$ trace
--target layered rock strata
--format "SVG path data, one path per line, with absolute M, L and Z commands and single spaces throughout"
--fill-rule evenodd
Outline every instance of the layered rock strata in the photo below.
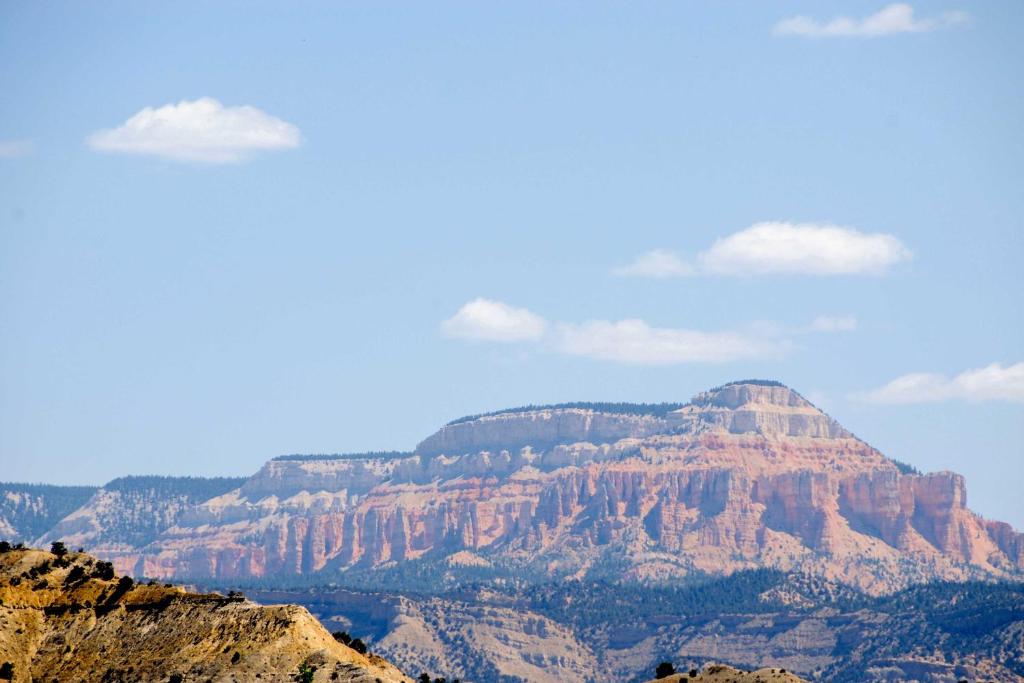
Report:
M 152 543 L 116 554 L 118 567 L 135 575 L 234 578 L 334 572 L 470 551 L 490 562 L 526 565 L 543 572 L 581 575 L 613 565 L 620 576 L 642 580 L 665 579 L 693 572 L 726 572 L 753 567 L 799 568 L 882 593 L 920 579 L 1018 575 L 1024 567 L 1024 536 L 1007 525 L 985 520 L 968 510 L 964 479 L 955 473 L 903 474 L 894 462 L 854 436 L 791 389 L 772 383 L 748 382 L 725 385 L 664 416 L 602 413 L 578 408 L 549 408 L 487 416 L 446 426 L 408 456 L 273 460 L 239 488 L 190 508 Z

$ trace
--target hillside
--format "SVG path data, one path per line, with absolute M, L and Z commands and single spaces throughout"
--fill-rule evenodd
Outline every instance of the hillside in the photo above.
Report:
M 467 680 L 510 680 L 537 683 L 643 683 L 661 662 L 670 661 L 682 672 L 722 662 L 747 671 L 766 667 L 786 670 L 808 680 L 847 683 L 882 680 L 954 683 L 961 680 L 1024 681 L 1024 584 L 942 583 L 919 586 L 878 598 L 808 575 L 759 570 L 736 573 L 729 577 L 662 587 L 573 581 L 521 587 L 511 584 L 455 590 L 438 595 L 390 594 L 321 588 L 286 591 L 248 591 L 258 601 L 301 603 L 326 624 L 366 635 L 374 649 L 407 671 L 441 672 Z
M 622 408 L 620 404 L 572 404 L 499 412 L 447 424 L 411 452 L 274 459 L 236 489 L 181 509 L 174 524 L 148 540 L 117 549 L 99 548 L 124 570 L 147 576 L 232 579 L 247 577 L 310 577 L 352 583 L 373 568 L 385 568 L 400 578 L 408 561 L 422 558 L 444 569 L 449 555 L 470 552 L 483 573 L 536 577 L 617 578 L 652 583 L 761 567 L 807 572 L 876 593 L 890 592 L 922 580 L 1020 576 L 1024 565 L 1024 536 L 1006 524 L 984 520 L 967 509 L 966 481 L 954 472 L 918 473 L 875 450 L 792 390 L 776 382 L 743 381 L 702 392 L 677 409 Z M 45 539 L 60 538 L 74 528 L 65 524 Z
M 85 503 L 96 491 L 98 487 L 88 486 L 65 486 L 0 482 L 0 538 L 15 542 L 30 542 L 47 531 L 63 518 Z
M 129 573 L 135 572 L 133 549 L 142 547 L 156 539 L 160 533 L 174 525 L 181 514 L 206 500 L 220 495 L 241 485 L 245 480 L 241 478 L 213 477 L 128 476 L 116 479 L 93 491 L 89 498 L 33 539 L 36 545 L 47 546 L 54 541 L 60 540 L 70 547 L 82 547 L 108 560 L 116 560 L 119 568 Z
M 80 552 L 60 556 L 40 550 L 12 550 L 4 546 L 0 553 L 0 665 L 9 666 L 14 681 L 55 680 L 85 683 L 192 681 L 294 681 L 303 670 L 312 674 L 308 681 L 396 682 L 406 680 L 401 672 L 376 655 L 363 655 L 335 640 L 304 608 L 292 605 L 259 606 L 240 597 L 190 593 L 168 584 L 136 584 L 126 577 L 118 578 L 109 565 Z

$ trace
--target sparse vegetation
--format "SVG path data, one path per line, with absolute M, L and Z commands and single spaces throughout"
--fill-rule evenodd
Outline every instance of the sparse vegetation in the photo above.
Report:
M 274 461 L 305 461 L 328 460 L 349 460 L 372 459 L 382 460 L 399 459 L 413 456 L 414 452 L 400 451 L 373 451 L 369 452 L 345 453 L 323 454 L 297 454 L 281 455 L 273 458 Z
M 9 681 L 13 680 L 14 676 L 14 665 L 10 662 L 3 662 L 0 666 L 0 680 L 5 680 Z
M 368 647 L 362 639 L 358 638 L 353 638 L 348 632 L 342 631 L 332 633 L 332 635 L 336 641 L 340 642 L 361 654 L 366 654 L 368 651 Z
M 656 669 L 655 676 L 656 679 L 662 679 L 675 674 L 676 672 L 674 665 L 670 662 L 664 661 L 659 664 Z
M 708 390 L 708 393 L 712 393 L 717 392 L 729 387 L 740 385 L 748 385 L 768 387 L 779 387 L 786 388 L 785 384 L 777 380 L 757 379 L 746 379 L 742 380 L 733 381 L 720 385 Z
M 112 580 L 115 574 L 112 563 L 104 561 L 98 561 L 94 566 L 92 574 L 93 578 L 104 580 Z
M 305 662 L 299 665 L 298 672 L 295 674 L 294 679 L 297 683 L 313 683 L 314 678 L 317 667 Z
M 464 416 L 448 422 L 445 426 L 450 426 L 473 421 L 478 419 L 500 415 L 543 410 L 566 409 L 580 409 L 612 414 L 647 415 L 658 417 L 664 417 L 670 412 L 684 407 L 686 403 L 639 403 L 617 402 L 569 402 L 559 404 L 529 405 Z
M 70 586 L 85 579 L 85 569 L 80 565 L 75 565 L 69 572 L 65 578 L 65 585 Z
M 902 475 L 921 475 L 922 473 L 919 469 L 905 462 L 891 458 L 890 459 Z

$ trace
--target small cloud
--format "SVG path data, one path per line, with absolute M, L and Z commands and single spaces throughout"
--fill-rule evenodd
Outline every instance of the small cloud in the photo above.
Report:
M 254 152 L 296 148 L 302 139 L 297 127 L 251 106 L 225 107 L 215 99 L 206 97 L 191 102 L 187 100 L 157 108 L 148 107 L 138 112 L 117 128 L 98 131 L 87 138 L 88 147 L 98 151 L 116 153 L 143 154 L 179 161 L 211 163 L 232 163 L 244 160 Z
M 802 15 L 782 20 L 775 25 L 774 33 L 778 35 L 792 35 L 815 38 L 828 37 L 874 37 L 907 33 L 920 33 L 933 31 L 965 23 L 969 20 L 969 14 L 962 11 L 949 11 L 932 18 L 920 19 L 916 18 L 912 6 L 904 3 L 895 3 L 887 6 L 876 13 L 860 19 L 844 16 L 840 16 L 826 22 Z
M 845 316 L 818 316 L 807 328 L 808 331 L 817 332 L 839 332 L 852 331 L 856 329 L 858 324 L 857 317 L 850 315 Z
M 742 276 L 777 274 L 831 275 L 881 274 L 897 263 L 911 259 L 913 255 L 896 236 L 880 233 L 865 233 L 852 228 L 826 224 L 778 222 L 761 222 L 719 240 L 697 256 L 695 265 L 690 266 L 670 251 L 658 250 L 641 256 L 633 263 L 613 273 L 652 277 L 666 277 L 699 274 Z
M 779 357 L 793 346 L 773 328 L 769 331 L 756 326 L 747 331 L 706 332 L 695 330 L 653 327 L 638 318 L 617 321 L 595 320 L 578 323 L 559 322 L 551 326 L 540 316 L 526 309 L 513 307 L 498 301 L 478 298 L 462 306 L 455 315 L 441 323 L 441 332 L 448 337 L 491 342 L 542 342 L 550 352 L 634 365 L 670 365 L 686 363 L 713 363 Z
M 34 149 L 33 143 L 29 140 L 0 140 L 0 158 L 14 158 L 26 156 L 32 153 Z
M 686 263 L 675 253 L 669 250 L 661 249 L 656 249 L 640 255 L 630 264 L 613 269 L 612 273 L 618 276 L 631 277 L 663 278 L 689 276 L 695 273 L 693 267 Z
M 697 256 L 701 270 L 709 273 L 729 275 L 790 274 L 828 275 L 880 274 L 894 264 L 911 258 L 911 253 L 895 236 L 878 233 L 869 234 L 850 228 L 825 224 L 796 224 L 785 222 L 763 222 L 717 241 L 707 250 Z
M 904 404 L 934 402 L 953 400 L 982 401 L 1001 401 L 1024 402 L 1024 362 L 1005 367 L 997 362 L 983 368 L 968 370 L 950 378 L 944 375 L 932 373 L 910 373 L 897 378 L 877 389 L 854 396 L 869 402 L 887 404 Z
M 780 355 L 786 345 L 778 342 L 734 332 L 706 332 L 693 330 L 652 327 L 642 320 L 629 319 L 618 321 L 593 320 L 579 324 L 564 323 L 558 326 L 554 348 L 565 354 L 636 365 L 669 365 L 685 363 L 716 363 L 761 358 Z
M 465 304 L 450 318 L 441 323 L 442 332 L 448 337 L 477 340 L 503 342 L 531 341 L 540 339 L 545 334 L 546 323 L 543 318 L 524 308 L 516 308 L 501 302 L 482 298 L 478 298 Z

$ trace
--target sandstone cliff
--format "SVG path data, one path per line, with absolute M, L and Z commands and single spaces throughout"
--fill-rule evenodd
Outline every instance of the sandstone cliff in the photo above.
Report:
M 1004 524 L 986 521 L 968 510 L 964 478 L 953 473 L 908 474 L 793 391 L 776 383 L 742 382 L 701 393 L 690 403 L 659 415 L 557 406 L 483 416 L 447 425 L 409 454 L 274 460 L 239 488 L 183 510 L 174 524 L 149 543 L 108 552 L 121 570 L 143 576 L 235 578 L 343 572 L 419 559 L 443 561 L 448 554 L 469 550 L 488 564 L 549 575 L 595 576 L 605 572 L 626 579 L 661 580 L 697 572 L 720 573 L 761 566 L 810 571 L 879 593 L 935 577 L 1018 576 L 1024 567 L 1024 536 Z
M 140 683 L 176 681 L 293 681 L 302 667 L 313 673 L 312 681 L 362 681 L 366 683 L 408 681 L 397 669 L 375 655 L 364 656 L 336 641 L 304 608 L 293 605 L 259 606 L 242 598 L 195 594 L 168 585 L 134 584 L 128 579 L 118 579 L 92 557 L 77 552 L 61 557 L 40 550 L 9 550 L 0 554 L 0 664 L 11 664 L 15 681 L 59 681 Z

